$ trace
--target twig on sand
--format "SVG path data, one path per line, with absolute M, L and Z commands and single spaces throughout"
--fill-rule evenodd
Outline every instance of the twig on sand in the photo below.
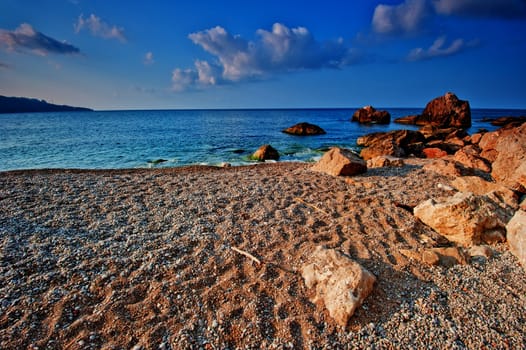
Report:
M 312 204 L 306 202 L 302 199 L 298 197 L 296 197 L 295 200 L 303 204 L 316 210 L 317 211 L 329 216 L 331 215 L 331 214 L 317 207 Z
M 231 249 L 249 258 L 258 264 L 261 264 L 261 261 L 249 253 L 238 248 L 232 246 Z

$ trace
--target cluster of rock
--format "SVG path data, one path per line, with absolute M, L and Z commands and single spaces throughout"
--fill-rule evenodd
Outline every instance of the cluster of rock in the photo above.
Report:
M 357 110 L 356 110 L 351 119 L 351 121 L 356 122 L 367 124 L 389 124 L 391 119 L 391 114 L 387 111 L 377 111 L 374 107 L 370 106 L 366 106 L 362 108 Z
M 526 270 L 526 124 L 522 119 L 508 120 L 507 125 L 496 131 L 468 135 L 462 127 L 471 125 L 469 104 L 448 93 L 437 102 L 430 103 L 426 109 L 443 111 L 444 115 L 435 120 L 429 117 L 429 113 L 414 119 L 418 123 L 426 123 L 419 131 L 401 130 L 367 135 L 358 139 L 358 144 L 364 146 L 359 155 L 349 150 L 332 148 L 310 169 L 336 176 L 356 175 L 366 172 L 368 167 L 400 166 L 404 164 L 402 158 L 410 155 L 426 158 L 438 158 L 426 163 L 424 170 L 437 172 L 454 178 L 450 184 L 454 187 L 442 186 L 454 193 L 448 198 L 426 200 L 412 209 L 415 217 L 448 240 L 451 246 L 399 251 L 405 256 L 421 263 L 448 267 L 457 264 L 467 264 L 471 257 L 482 256 L 489 260 L 494 252 L 490 245 L 501 242 L 507 242 L 510 250 Z M 339 324 L 345 325 L 356 308 L 372 289 L 375 278 L 363 268 L 349 258 L 337 252 L 318 248 L 311 261 L 304 266 L 303 275 L 307 287 L 315 289 L 314 302 L 323 302 L 331 315 Z

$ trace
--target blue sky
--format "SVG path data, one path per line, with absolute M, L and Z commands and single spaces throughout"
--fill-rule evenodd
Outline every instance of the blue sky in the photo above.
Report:
M 201 1 L 39 0 L 0 0 L 0 95 L 36 97 L 55 103 L 85 106 L 100 109 L 241 108 L 356 107 L 369 104 L 380 107 L 424 107 L 429 100 L 451 90 L 474 107 L 526 108 L 526 0 L 446 0 L 260 1 Z

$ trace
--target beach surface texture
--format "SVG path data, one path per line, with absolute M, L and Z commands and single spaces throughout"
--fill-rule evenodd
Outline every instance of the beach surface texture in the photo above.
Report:
M 507 242 L 490 245 L 493 257 L 469 257 L 467 263 L 451 266 L 429 265 L 408 257 L 406 252 L 448 246 L 449 242 L 414 217 L 411 209 L 430 198 L 437 199 L 453 196 L 452 178 L 423 170 L 424 160 L 407 160 L 403 167 L 371 168 L 366 173 L 351 177 L 336 177 L 310 170 L 310 163 L 281 163 L 227 168 L 205 167 L 104 171 L 86 170 L 37 170 L 0 173 L 0 349 L 286 349 L 396 349 L 401 348 L 466 349 L 520 349 L 526 346 L 526 274 L 515 256 L 509 252 Z M 334 321 L 322 303 L 312 303 L 314 290 L 307 288 L 300 272 L 318 246 L 334 249 L 357 262 L 377 278 L 371 293 L 344 327 Z

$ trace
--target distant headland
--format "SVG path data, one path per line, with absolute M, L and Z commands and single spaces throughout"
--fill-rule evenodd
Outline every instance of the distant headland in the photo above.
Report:
M 92 111 L 92 109 L 81 107 L 76 107 L 65 105 L 57 105 L 49 103 L 44 100 L 40 100 L 31 98 L 19 97 L 12 97 L 0 96 L 0 113 L 23 113 L 46 112 L 80 111 Z

